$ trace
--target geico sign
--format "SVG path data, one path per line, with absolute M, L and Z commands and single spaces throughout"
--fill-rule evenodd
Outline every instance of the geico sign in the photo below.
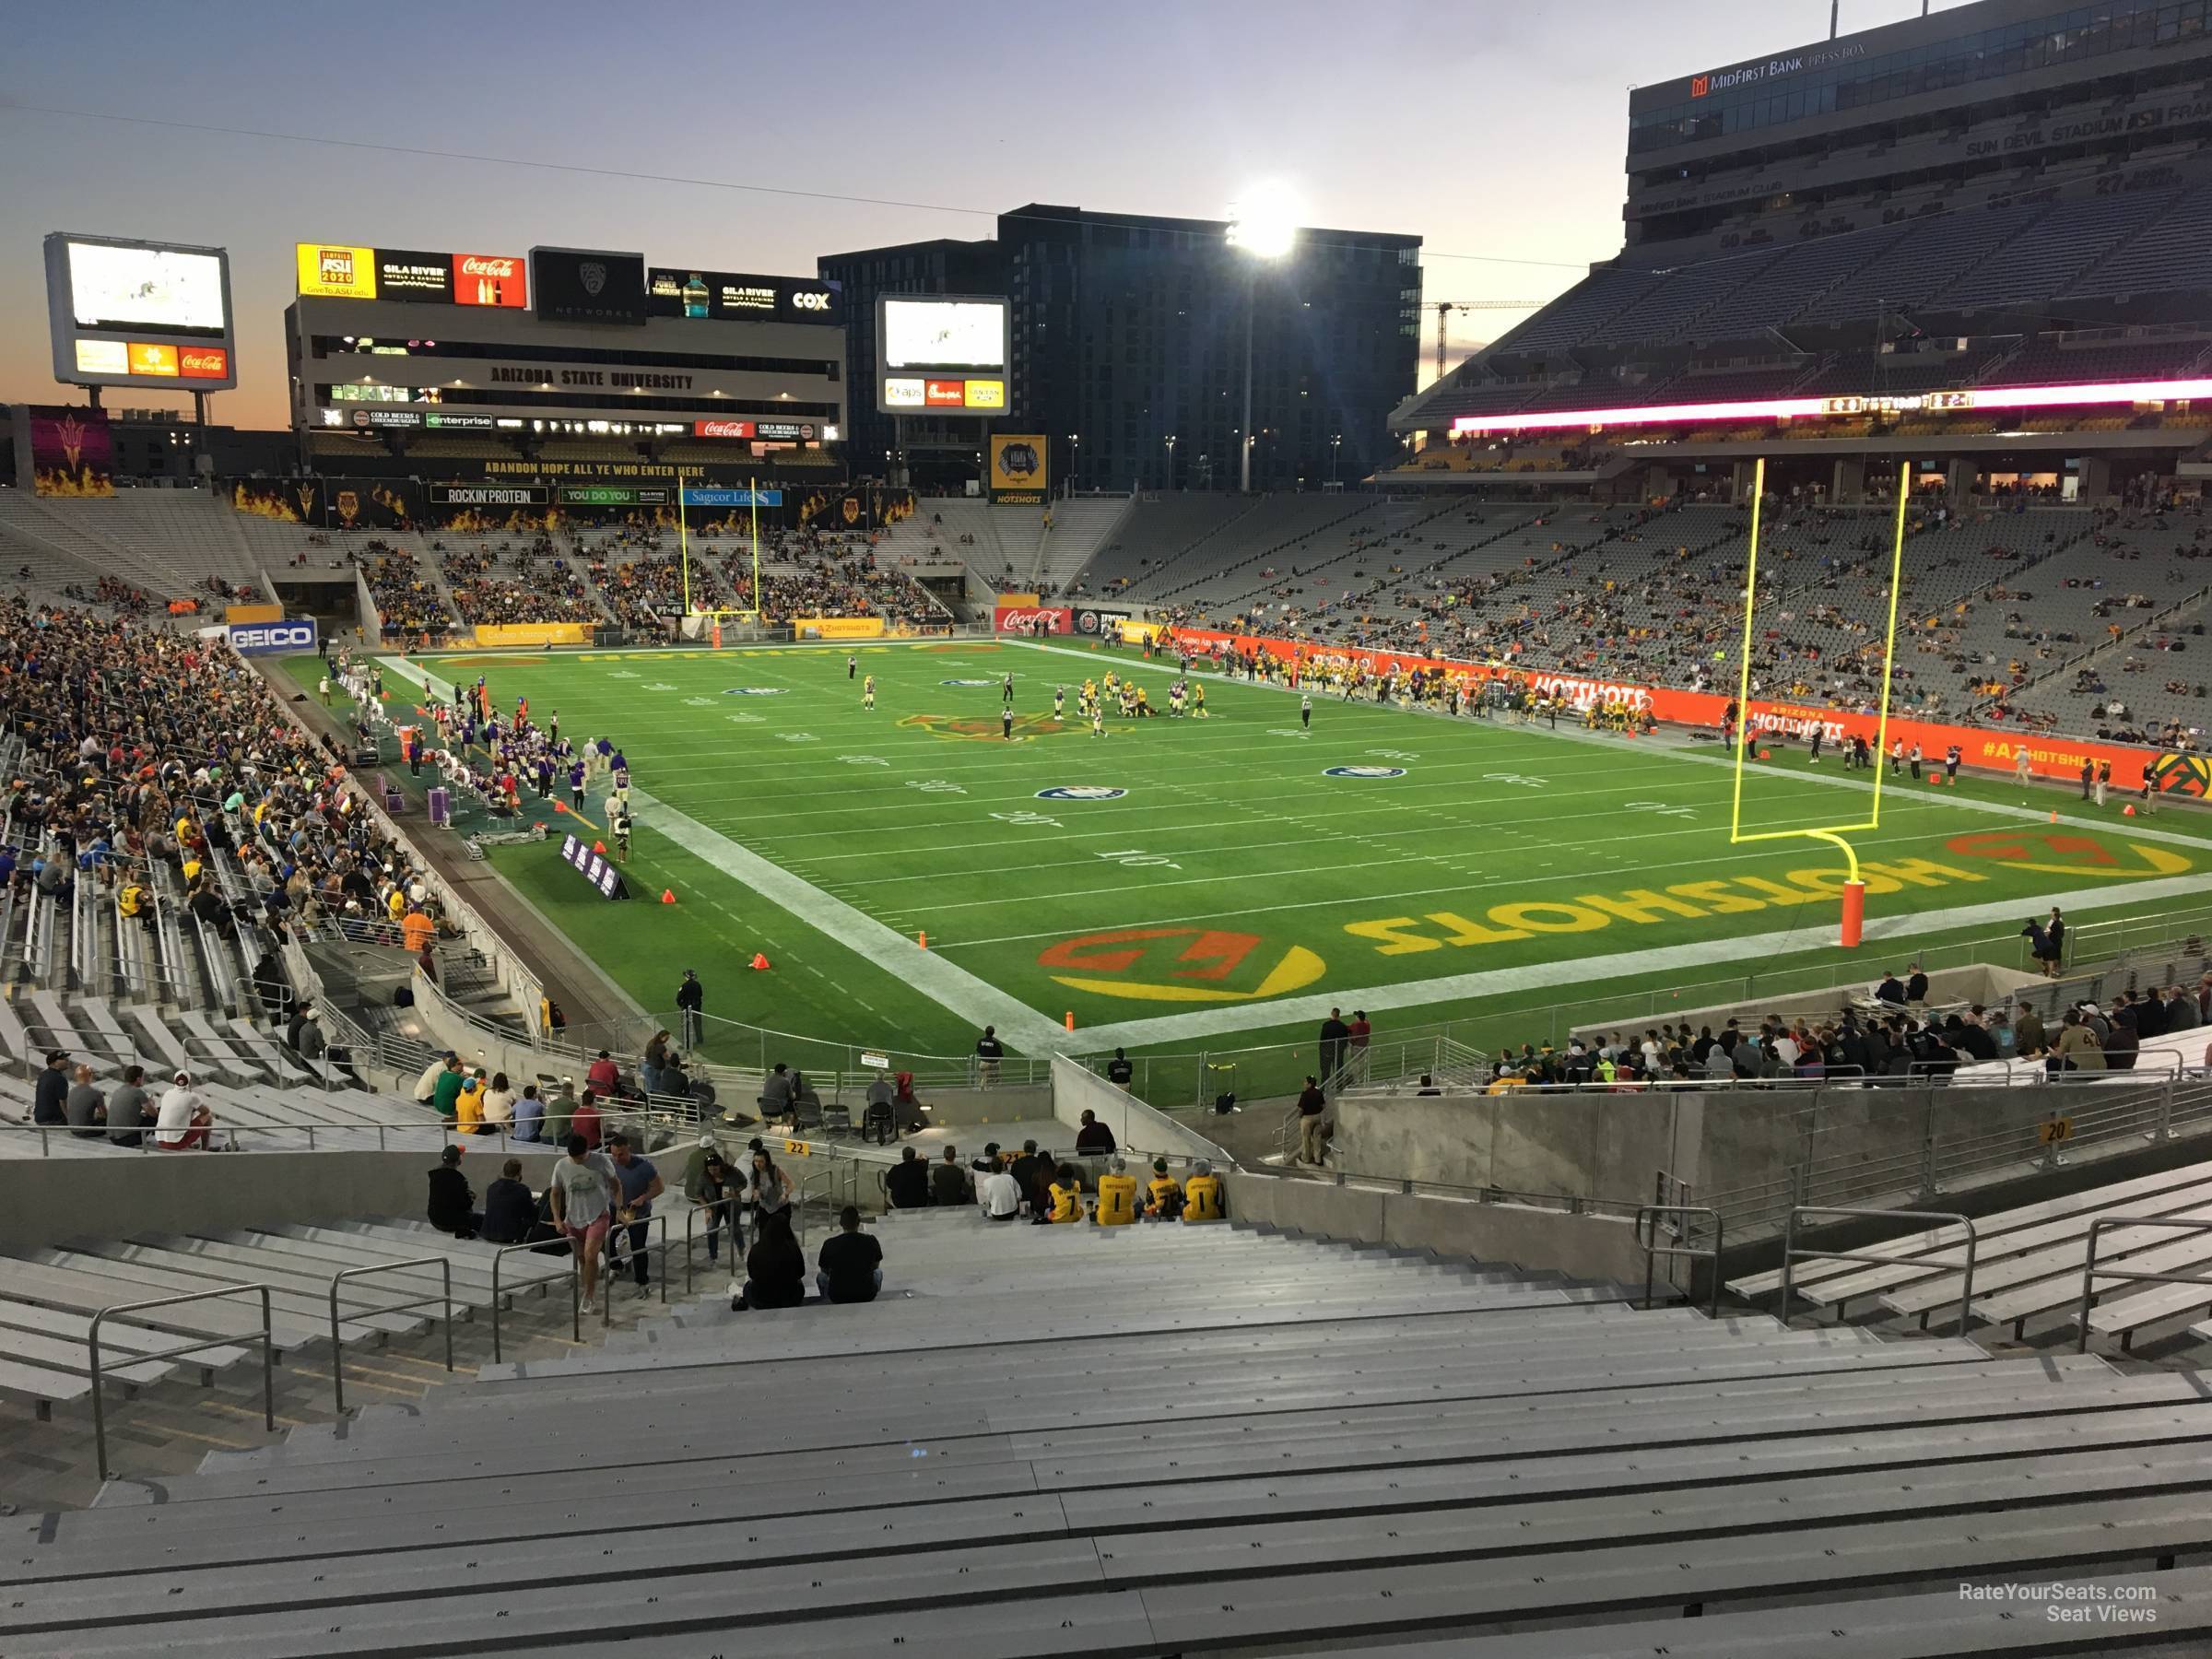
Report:
M 229 639 L 233 649 L 242 653 L 287 651 L 312 650 L 317 642 L 317 626 L 312 620 L 260 625 L 236 625 L 229 629 Z
M 822 312 L 830 310 L 830 294 L 826 291 L 794 291 L 790 297 L 792 305 L 796 309 Z

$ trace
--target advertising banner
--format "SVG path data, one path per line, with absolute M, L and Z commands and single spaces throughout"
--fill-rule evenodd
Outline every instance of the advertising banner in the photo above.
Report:
M 1220 654 L 1265 653 L 1288 665 L 1321 660 L 1361 663 L 1371 672 L 1406 674 L 1417 668 L 1474 681 L 1503 680 L 1547 696 L 1561 696 L 1578 711 L 1598 702 L 1626 702 L 1666 724 L 1719 728 L 1731 698 L 1723 693 L 1695 691 L 1489 664 L 1469 664 L 1402 652 L 1362 650 L 1187 627 L 1171 629 L 1173 640 Z M 1938 762 L 1951 745 L 1959 747 L 1965 766 L 2011 772 L 2024 749 L 2031 775 L 2077 782 L 2084 765 L 2112 765 L 2113 786 L 2130 791 L 2139 788 L 2147 769 L 2160 792 L 2202 798 L 2212 792 L 2212 761 L 2196 755 L 2163 754 L 2150 747 L 1906 718 L 1893 713 L 1888 723 L 1888 738 Z M 1831 745 L 1852 735 L 1876 742 L 1877 716 L 1757 699 L 1750 705 L 1750 727 L 1783 738 L 1803 737 L 1818 724 Z
M 1112 634 L 1117 625 L 1128 621 L 1133 614 L 1124 609 L 1104 609 L 1093 607 L 1079 607 L 1075 610 L 1074 631 L 1086 637 L 1098 638 Z
M 1049 633 L 1068 634 L 1074 631 L 1074 612 L 1067 607 L 1009 605 L 1002 603 L 994 607 L 994 625 L 997 632 L 1028 636 L 1039 636 Z
M 55 498 L 112 497 L 112 436 L 105 410 L 32 405 L 26 411 L 29 433 L 30 464 L 36 496 Z
M 246 624 L 280 622 L 285 619 L 282 606 L 275 604 L 231 604 L 226 606 L 224 620 L 228 624 Z
M 591 624 L 566 622 L 544 622 L 494 625 L 479 624 L 473 629 L 475 646 L 486 648 L 556 645 L 580 645 L 591 643 Z
M 327 528 L 348 530 L 408 529 L 419 517 L 418 503 L 412 496 L 416 486 L 405 479 L 326 478 L 320 481 L 323 521 Z
M 779 488 L 686 488 L 681 498 L 687 506 L 715 507 L 782 507 L 783 492 Z
M 497 485 L 468 482 L 433 482 L 427 486 L 429 502 L 433 505 L 467 506 L 542 506 L 548 503 L 549 487 L 542 485 Z
M 673 267 L 653 267 L 647 274 L 647 305 L 650 315 L 726 321 L 774 321 L 841 325 L 843 321 L 842 291 L 837 285 L 817 280 Z
M 229 625 L 228 629 L 229 643 L 241 655 L 250 655 L 315 651 L 318 645 L 318 629 L 314 619 L 287 619 L 274 623 Z
M 643 326 L 647 315 L 645 266 L 641 253 L 540 247 L 530 250 L 530 271 L 536 314 L 545 321 Z
M 527 308 L 529 292 L 525 263 L 521 256 L 463 253 L 451 255 L 451 296 L 456 304 L 510 309 Z
M 880 618 L 815 618 L 794 619 L 794 637 L 801 640 L 847 640 L 881 638 L 885 632 L 885 620 Z
M 453 273 L 451 256 L 438 252 L 380 249 L 374 250 L 376 297 L 395 301 L 450 303 L 453 298 Z
M 319 480 L 276 481 L 254 479 L 233 479 L 228 487 L 233 509 L 239 512 L 286 524 L 312 524 L 321 523 L 321 488 Z
M 169 389 L 168 382 L 184 378 L 203 392 L 234 386 L 236 358 L 227 253 L 224 249 L 54 232 L 44 240 L 50 335 L 55 380 L 66 384 Z
M 1042 434 L 993 434 L 987 441 L 987 491 L 992 500 L 1015 503 L 1041 503 L 1049 492 L 1048 445 Z
M 377 296 L 375 248 L 361 245 L 301 242 L 296 244 L 297 292 L 303 296 L 374 300 Z

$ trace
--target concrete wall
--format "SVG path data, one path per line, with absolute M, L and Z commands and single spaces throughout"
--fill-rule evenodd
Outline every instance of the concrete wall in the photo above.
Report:
M 1433 1251 L 1440 1255 L 1559 1271 L 1583 1277 L 1641 1284 L 1646 1264 L 1629 1220 L 1510 1203 L 1486 1204 L 1468 1197 L 1399 1193 L 1384 1187 L 1233 1171 L 1227 1177 L 1230 1218 L 1295 1230 L 1332 1239 Z
M 1639 1203 L 1650 1198 L 1656 1170 L 1674 1168 L 1681 1155 L 1686 1116 L 1695 1122 L 1693 1096 L 1585 1093 L 1364 1097 L 1347 1091 L 1333 1107 L 1336 1128 L 1331 1163 L 1349 1173 L 1535 1194 L 1561 1194 Z M 1771 1112 L 1774 1097 L 1762 1096 Z
M 434 1151 L 410 1152 L 144 1153 L 131 1157 L 59 1157 L 45 1160 L 8 1160 L 8 1203 L 0 1206 L 0 1248 L 43 1248 L 76 1237 L 111 1237 L 139 1232 L 183 1232 L 383 1216 L 421 1217 L 427 1198 L 426 1172 L 437 1163 Z M 481 1156 L 471 1147 L 463 1168 L 480 1199 L 504 1160 L 495 1150 Z M 549 1177 L 553 1154 L 518 1151 L 527 1182 L 540 1188 Z
M 1124 1089 L 1065 1057 L 1055 1054 L 1052 1062 L 1052 1112 L 1055 1119 L 1074 1129 L 1079 1124 L 1081 1112 L 1090 1110 L 1112 1131 L 1121 1150 L 1210 1159 L 1225 1166 L 1230 1161 L 1224 1150 L 1198 1132 L 1159 1112 Z

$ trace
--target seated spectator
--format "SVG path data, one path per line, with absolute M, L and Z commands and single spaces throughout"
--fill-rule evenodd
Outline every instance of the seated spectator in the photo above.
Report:
M 455 1126 L 462 1134 L 486 1134 L 483 1114 L 483 1100 L 488 1082 L 487 1075 L 481 1067 L 466 1077 L 455 1099 Z
M 1109 1159 L 1108 1173 L 1100 1178 L 1094 1220 L 1099 1226 L 1120 1226 L 1133 1224 L 1136 1219 L 1136 1199 L 1137 1184 L 1135 1178 L 1127 1173 L 1125 1160 L 1118 1155 Z
M 948 1144 L 945 1148 L 942 1160 L 932 1168 L 930 1184 L 931 1202 L 941 1206 L 965 1206 L 974 1201 L 967 1171 L 958 1164 L 956 1148 Z
M 516 1098 L 511 1088 L 507 1075 L 502 1072 L 495 1075 L 482 1095 L 481 1111 L 485 1133 L 494 1133 L 512 1128 L 514 1122 Z
M 440 1165 L 428 1172 L 429 1189 L 427 1217 L 434 1228 L 461 1239 L 475 1238 L 484 1218 L 475 1208 L 475 1194 L 459 1168 L 464 1149 L 459 1144 L 448 1144 L 441 1149 Z
M 777 1063 L 765 1079 L 759 1101 L 764 1122 L 773 1122 L 793 1114 L 794 1083 L 785 1063 Z
M 592 1150 L 598 1150 L 602 1139 L 602 1120 L 597 1102 L 599 1098 L 594 1089 L 587 1088 L 568 1121 L 571 1136 L 582 1136 Z
M 144 1086 L 145 1070 L 141 1065 L 133 1065 L 125 1068 L 123 1085 L 112 1093 L 107 1102 L 107 1135 L 112 1144 L 135 1147 L 143 1144 L 143 1131 L 147 1125 L 147 1107 L 150 1097 Z
M 1111 1154 L 1118 1148 L 1115 1137 L 1109 1127 L 1098 1122 L 1093 1112 L 1086 1110 L 1081 1112 L 1076 1148 L 1081 1154 Z
M 537 1198 L 522 1178 L 523 1167 L 520 1159 L 510 1158 L 503 1163 L 500 1178 L 491 1182 L 485 1196 L 484 1208 L 477 1234 L 486 1241 L 500 1244 L 530 1242 L 537 1222 Z M 458 1146 L 447 1149 L 459 1153 Z M 438 1172 L 432 1171 L 433 1182 Z
M 619 1068 L 612 1059 L 607 1050 L 602 1048 L 587 1071 L 586 1080 L 589 1089 L 603 1097 L 613 1093 L 619 1081 Z
M 431 1060 L 419 1077 L 413 1092 L 413 1099 L 419 1104 L 433 1105 L 440 1082 L 449 1068 L 458 1068 L 458 1055 L 449 1052 Z
M 1213 1172 L 1210 1161 L 1201 1159 L 1193 1165 L 1193 1173 L 1184 1185 L 1182 1219 L 1186 1223 L 1221 1220 L 1225 1215 L 1225 1203 L 1222 1183 Z
M 65 1103 L 70 1086 L 67 1053 L 56 1050 L 47 1053 L 45 1069 L 41 1073 L 36 1085 L 32 1119 L 34 1124 L 45 1126 L 59 1127 L 66 1125 Z
M 81 1063 L 75 1068 L 74 1080 L 65 1099 L 65 1114 L 72 1134 L 76 1138 L 99 1139 L 104 1138 L 107 1112 L 103 1093 L 94 1085 L 92 1068 Z
M 162 1095 L 157 1112 L 156 1147 L 162 1150 L 207 1149 L 215 1119 L 204 1098 L 191 1088 L 189 1074 L 181 1070 L 174 1074 L 172 1087 Z
M 927 1206 L 930 1201 L 930 1173 L 927 1166 L 919 1159 L 916 1149 L 911 1145 L 902 1148 L 902 1159 L 884 1177 L 885 1189 L 892 1207 L 916 1209 Z
M 877 1239 L 860 1230 L 860 1214 L 855 1206 L 848 1205 L 840 1213 L 840 1231 L 825 1241 L 819 1252 L 816 1282 L 823 1300 L 838 1303 L 871 1302 L 881 1289 L 883 1254 Z
M 793 1233 L 788 1212 L 781 1211 L 761 1217 L 756 1226 L 756 1238 L 746 1262 L 747 1280 L 732 1301 L 732 1312 L 752 1309 L 796 1307 L 805 1302 L 804 1257 Z
M 1065 1163 L 1059 1165 L 1049 1186 L 1048 1221 L 1054 1224 L 1077 1223 L 1083 1218 L 1084 1207 L 1081 1202 L 1082 1188 L 1079 1175 L 1072 1164 Z
M 456 1118 L 458 1099 L 469 1078 L 462 1068 L 457 1054 L 448 1053 L 434 1082 L 430 1103 L 439 1113 L 450 1120 Z
M 992 1221 L 1009 1221 L 1018 1218 L 1021 1209 L 1022 1198 L 1020 1187 L 1002 1159 L 994 1157 L 990 1171 L 978 1182 L 978 1202 L 986 1218 Z
M 528 1143 L 539 1143 L 545 1122 L 545 1107 L 539 1097 L 537 1084 L 524 1086 L 521 1098 L 515 1102 L 511 1134 L 513 1140 Z
M 874 1140 L 877 1145 L 888 1145 L 898 1135 L 894 1109 L 895 1090 L 887 1073 L 878 1071 L 867 1088 L 863 1127 L 864 1137 Z
M 1183 1202 L 1182 1186 L 1170 1175 L 1168 1161 L 1163 1158 L 1154 1159 L 1152 1179 L 1147 1183 L 1144 1214 L 1148 1218 L 1159 1219 L 1172 1219 L 1180 1216 Z

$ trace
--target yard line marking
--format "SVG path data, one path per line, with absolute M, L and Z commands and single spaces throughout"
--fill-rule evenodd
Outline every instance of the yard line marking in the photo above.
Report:
M 631 791 L 650 828 L 814 929 L 851 949 L 977 1028 L 994 1023 L 1003 1036 L 1031 1055 L 1051 1054 L 1064 1046 L 1065 1034 L 1060 1025 L 932 950 L 925 951 L 894 930 L 639 788 Z
M 1597 957 L 1575 957 L 1361 989 L 1341 988 L 1320 994 L 1092 1027 L 1083 1036 L 1091 1050 L 1185 1041 L 1274 1025 L 1320 1021 L 1336 1006 L 1384 1010 L 1476 998 L 1516 991 L 1643 976 L 1806 950 L 1803 928 L 1783 932 L 1733 936 Z M 1865 936 L 1872 942 L 1907 932 L 1937 932 L 2018 918 L 2022 903 L 2016 898 L 1940 912 L 1907 913 L 1868 921 Z M 2179 877 L 2126 888 L 2132 899 L 2157 900 L 2192 896 L 2203 889 L 2202 878 Z M 2109 888 L 2050 895 L 2046 902 L 2068 909 L 2091 905 L 2112 894 Z

